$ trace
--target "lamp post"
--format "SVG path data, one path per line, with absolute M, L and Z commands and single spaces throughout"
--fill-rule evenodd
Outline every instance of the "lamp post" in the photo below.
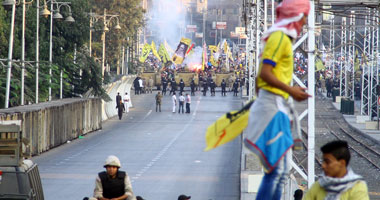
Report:
M 8 108 L 9 104 L 10 85 L 11 71 L 12 65 L 13 47 L 13 36 L 14 30 L 15 18 L 16 2 L 13 0 L 7 0 L 2 3 L 3 6 L 12 6 L 12 11 L 11 24 L 9 40 L 8 60 L 7 74 L 6 87 L 5 104 L 5 108 Z
M 30 4 L 34 1 L 33 0 L 29 1 L 29 2 L 25 0 L 22 0 L 22 44 L 21 61 L 21 105 L 24 105 L 24 85 L 25 67 L 25 16 L 26 4 Z
M 53 29 L 53 19 L 62 19 L 63 17 L 59 12 L 61 7 L 64 6 L 68 8 L 69 9 L 69 13 L 65 20 L 67 22 L 75 22 L 74 18 L 72 17 L 71 8 L 70 6 L 71 2 L 58 2 L 54 0 L 50 0 L 50 11 L 51 9 L 50 18 L 50 29 L 49 48 L 49 100 L 50 102 L 52 98 L 51 95 L 51 85 L 52 67 L 51 69 L 52 61 L 52 49 L 53 45 L 52 43 L 52 39 L 53 33 L 52 35 Z M 60 98 L 62 98 L 62 88 L 60 88 Z M 42 13 L 45 17 L 46 17 L 50 16 L 46 13 Z M 62 80 L 62 69 L 60 74 L 61 78 L 61 82 Z M 54 10 L 54 4 L 58 7 Z M 45 3 L 44 8 L 46 8 L 46 0 Z
M 102 65 L 101 63 L 102 71 L 102 79 L 104 79 L 105 57 L 105 35 L 107 31 L 109 31 L 108 25 L 109 26 L 112 19 L 116 19 L 117 21 L 117 23 L 115 27 L 113 28 L 116 30 L 121 30 L 121 28 L 119 24 L 119 15 L 109 14 L 108 15 L 106 9 L 104 9 L 104 13 L 103 15 L 99 15 L 91 12 L 90 15 L 91 19 L 90 20 L 90 45 L 89 43 L 90 57 L 91 55 L 92 31 L 91 29 L 93 25 L 94 21 L 96 21 L 102 19 L 103 21 L 103 32 L 101 37 L 102 41 Z

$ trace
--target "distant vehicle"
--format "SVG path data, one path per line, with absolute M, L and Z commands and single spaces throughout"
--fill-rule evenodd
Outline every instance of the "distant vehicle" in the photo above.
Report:
M 21 120 L 15 120 L 13 121 L 6 121 L 0 122 L 0 199 L 4 199 L 11 200 L 9 199 L 26 200 L 44 200 L 42 186 L 39 172 L 37 164 L 35 164 L 30 160 L 23 160 L 22 150 L 23 142 L 22 144 Z

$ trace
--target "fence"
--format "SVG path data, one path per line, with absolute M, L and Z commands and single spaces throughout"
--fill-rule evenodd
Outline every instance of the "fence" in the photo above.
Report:
M 33 155 L 37 155 L 43 152 L 67 142 L 68 141 L 95 130 L 101 129 L 102 123 L 102 101 L 98 98 L 89 98 L 85 99 L 74 98 L 70 99 L 65 99 L 37 104 L 16 107 L 5 109 L 0 109 L 0 120 L 22 120 L 22 136 L 28 144 L 25 147 L 25 153 L 30 156 Z

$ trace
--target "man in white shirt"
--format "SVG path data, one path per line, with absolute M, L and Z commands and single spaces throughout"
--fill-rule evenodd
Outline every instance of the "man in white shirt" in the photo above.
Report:
M 173 108 L 173 113 L 177 112 L 175 111 L 176 109 L 176 103 L 177 101 L 176 94 L 177 93 L 173 92 L 172 100 Z
M 140 87 L 139 89 L 140 93 L 141 94 L 143 90 L 143 81 L 144 80 L 140 79 L 138 80 L 139 84 L 139 88 Z
M 191 98 L 189 94 L 187 92 L 186 95 L 186 113 L 190 113 L 190 108 Z
M 129 111 L 129 97 L 127 91 L 123 97 L 123 99 L 125 107 L 127 114 Z
M 180 113 L 181 112 L 181 108 L 182 109 L 182 113 L 184 113 L 184 108 L 185 98 L 182 93 L 181 95 L 180 93 L 179 102 L 179 108 L 178 113 Z

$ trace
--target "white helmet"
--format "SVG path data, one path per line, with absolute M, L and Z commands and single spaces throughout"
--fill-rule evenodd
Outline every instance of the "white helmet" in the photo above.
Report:
M 104 167 L 109 166 L 115 166 L 119 168 L 121 167 L 120 161 L 116 156 L 112 155 L 108 156 L 105 162 L 105 163 Z

